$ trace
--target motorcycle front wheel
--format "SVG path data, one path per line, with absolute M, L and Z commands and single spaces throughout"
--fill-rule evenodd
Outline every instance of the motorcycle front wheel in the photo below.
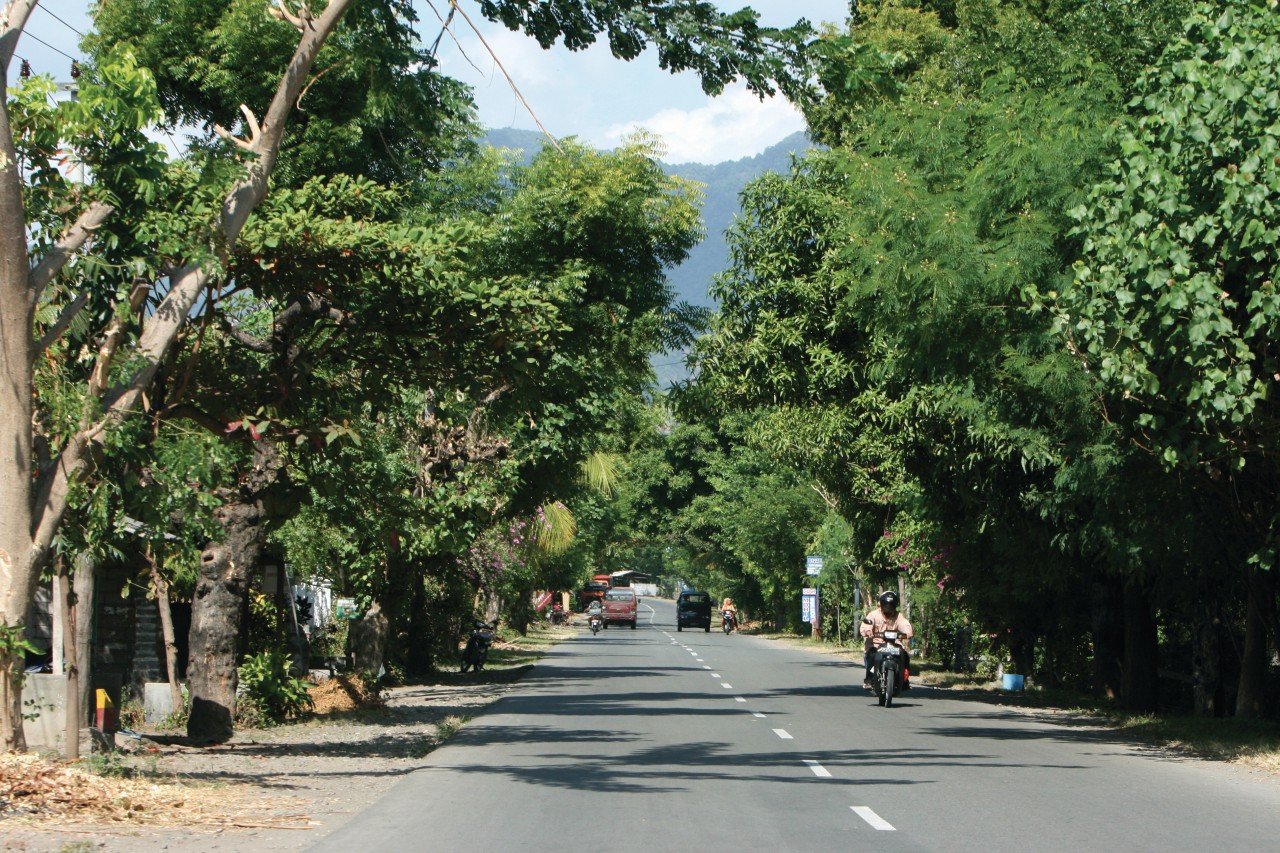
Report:
M 882 692 L 880 698 L 880 704 L 887 708 L 892 706 L 893 702 L 896 677 L 896 670 L 891 667 L 885 667 L 882 677 Z

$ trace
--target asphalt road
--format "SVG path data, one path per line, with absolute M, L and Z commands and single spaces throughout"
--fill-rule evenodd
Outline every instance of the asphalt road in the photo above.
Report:
M 861 687 L 862 669 L 843 660 L 748 636 L 675 630 L 672 602 L 644 598 L 638 630 L 611 628 L 593 637 L 588 630 L 554 649 L 515 692 L 494 704 L 433 755 L 432 766 L 406 778 L 378 803 L 312 848 L 316 851 L 735 851 L 1000 851 L 1280 849 L 1280 781 L 1219 764 L 1171 759 L 1137 749 L 1096 728 L 1068 725 L 985 702 L 960 700 L 917 686 L 887 710 Z

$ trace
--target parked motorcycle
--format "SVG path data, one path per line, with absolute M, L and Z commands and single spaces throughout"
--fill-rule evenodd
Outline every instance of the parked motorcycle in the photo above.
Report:
M 465 673 L 469 668 L 474 672 L 481 672 L 487 660 L 487 656 L 494 639 L 498 621 L 490 623 L 475 619 L 463 653 L 460 672 Z
M 736 618 L 736 612 L 732 610 L 722 610 L 722 629 L 725 634 L 729 633 L 737 627 Z
M 871 656 L 872 670 L 869 676 L 875 687 L 879 704 L 884 707 L 892 707 L 895 695 L 909 687 L 909 654 L 900 642 L 899 632 L 891 629 L 874 635 L 883 638 L 884 642 Z
M 594 613 L 589 616 L 589 625 L 593 635 L 599 632 L 603 625 L 603 620 L 599 613 Z

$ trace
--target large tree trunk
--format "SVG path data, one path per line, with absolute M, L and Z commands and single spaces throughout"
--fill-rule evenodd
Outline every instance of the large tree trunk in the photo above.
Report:
M 1121 695 L 1124 706 L 1130 711 L 1153 712 L 1158 708 L 1158 627 L 1147 590 L 1134 582 L 1125 587 L 1124 598 L 1124 658 Z
M 12 646 L 23 638 L 27 610 L 33 598 L 38 569 L 32 546 L 32 386 L 34 301 L 31 290 L 22 184 L 7 108 L 7 74 L 0 81 L 0 613 L 0 657 L 0 753 L 26 749 L 22 727 L 20 678 L 24 655 Z M 8 36 L 0 45 L 4 69 L 8 69 L 16 39 L 8 30 L 21 29 L 31 8 L 28 4 L 6 4 L 6 9 L 14 18 L 4 22 L 0 35 Z
M 260 535 L 263 512 L 259 501 L 226 504 L 216 512 L 224 531 L 224 541 L 211 545 L 203 552 L 192 607 L 187 675 L 191 705 L 187 729 L 188 737 L 197 742 L 224 742 L 233 735 L 238 681 L 238 655 L 243 612 L 246 602 L 250 572 L 259 562 L 261 546 Z
M 1121 612 L 1123 589 L 1117 580 L 1109 578 L 1094 581 L 1090 598 L 1092 630 L 1094 651 L 1093 662 L 1095 690 L 1110 701 L 1118 700 L 1122 692 L 1121 662 L 1124 648 L 1124 624 Z
M 1035 676 L 1034 670 L 1036 637 L 1033 632 L 1023 629 L 1016 629 L 1009 645 L 1010 656 L 1017 673 L 1021 674 L 1029 680 Z
M 1247 600 L 1244 626 L 1245 632 L 1235 713 L 1236 717 L 1244 719 L 1256 719 L 1264 716 L 1268 657 L 1267 653 L 1268 637 L 1266 613 L 1275 595 L 1273 573 L 1253 568 L 1248 570 L 1247 587 Z
M 1224 712 L 1221 667 L 1221 619 L 1214 603 L 1211 611 L 1204 614 L 1204 618 L 1196 620 L 1192 627 L 1193 647 L 1193 708 L 1196 715 L 1206 717 L 1220 716 Z
M 409 612 L 407 616 L 407 624 L 405 656 L 405 669 L 408 674 L 416 676 L 426 676 L 432 671 L 433 662 L 432 634 L 424 579 L 415 575 L 413 579 L 412 590 L 409 600 Z
M 372 682 L 376 681 L 384 671 L 385 654 L 390 631 L 389 622 L 380 604 L 375 601 L 365 615 L 359 620 L 351 624 L 349 637 L 356 672 L 367 681 Z
M 187 729 L 189 738 L 203 742 L 225 742 L 234 732 L 241 628 L 247 600 L 249 578 L 259 570 L 268 512 L 267 497 L 286 485 L 285 461 L 274 442 L 264 438 L 254 441 L 252 459 L 244 473 L 238 490 L 221 492 L 223 504 L 214 514 L 223 532 L 223 541 L 210 545 L 203 551 L 192 607 L 187 675 L 191 707 Z

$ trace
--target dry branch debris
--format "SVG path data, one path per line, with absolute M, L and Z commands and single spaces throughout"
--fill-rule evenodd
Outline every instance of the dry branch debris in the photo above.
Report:
M 363 708 L 380 707 L 386 702 L 375 690 L 371 690 L 359 676 L 343 674 L 329 679 L 318 685 L 308 689 L 313 703 L 313 712 L 318 715 L 358 710 Z
M 52 818 L 71 819 L 88 824 L 123 823 L 156 826 L 177 826 L 190 825 L 223 826 L 267 825 L 276 828 L 304 828 L 310 825 L 306 815 L 255 814 L 247 797 L 227 788 L 191 787 L 178 782 L 163 784 L 138 780 L 100 777 L 63 761 L 53 761 L 32 755 L 7 754 L 0 757 L 0 826 L 40 824 Z

